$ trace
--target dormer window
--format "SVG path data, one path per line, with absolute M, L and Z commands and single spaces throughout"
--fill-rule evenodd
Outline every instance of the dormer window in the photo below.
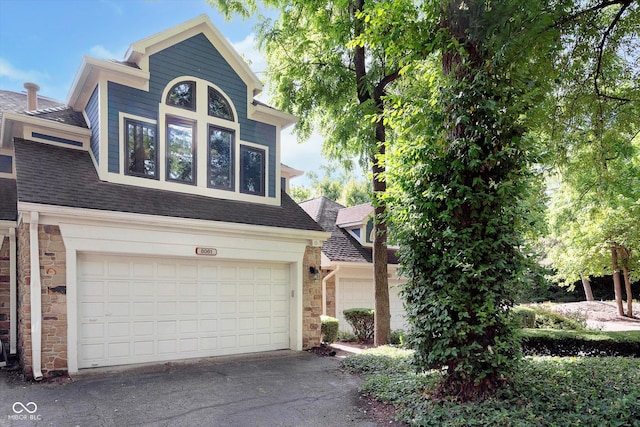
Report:
M 129 175 L 152 178 L 157 178 L 157 166 L 158 160 L 156 144 L 155 125 L 127 119 L 125 122 L 126 133 L 125 142 L 126 145 L 125 150 L 127 156 L 126 173 Z
M 167 82 L 159 99 L 157 118 L 120 113 L 120 123 L 123 130 L 121 150 L 125 174 L 131 176 L 157 179 L 158 183 L 147 183 L 154 187 L 246 201 L 258 201 L 256 197 L 267 198 L 271 179 L 267 173 L 270 154 L 269 145 L 254 141 L 240 141 L 239 115 L 232 101 L 221 89 L 211 82 L 192 76 L 186 76 Z M 251 129 L 248 134 L 253 137 Z
M 168 116 L 167 121 L 166 139 L 167 143 L 166 149 L 167 155 L 167 169 L 166 174 L 167 180 L 191 184 L 195 184 L 195 156 L 195 122 L 190 120 Z
M 209 187 L 227 190 L 234 190 L 234 158 L 235 132 L 209 125 L 209 144 L 208 151 L 209 163 L 208 183 Z
M 172 106 L 192 111 L 196 111 L 196 83 L 193 81 L 184 81 L 176 84 L 169 90 L 166 99 L 166 104 Z
M 241 183 L 240 190 L 243 193 L 259 195 L 264 196 L 265 192 L 265 187 L 264 183 L 265 179 L 265 151 L 261 149 L 245 145 L 241 145 L 240 149 L 241 155 L 241 174 L 240 179 Z

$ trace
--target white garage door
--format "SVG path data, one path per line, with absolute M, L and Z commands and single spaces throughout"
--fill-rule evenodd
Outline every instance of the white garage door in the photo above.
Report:
M 339 329 L 342 330 L 352 332 L 352 328 L 345 320 L 343 314 L 343 310 L 350 308 L 375 308 L 375 294 L 374 285 L 372 280 L 353 279 L 341 278 L 339 282 L 336 301 L 336 313 L 339 320 Z M 390 310 L 391 318 L 391 329 L 406 329 L 406 325 L 403 304 L 398 294 L 400 289 L 397 282 L 390 280 L 389 285 Z
M 290 279 L 288 264 L 246 263 L 212 260 L 196 260 L 92 254 L 79 254 L 78 261 L 78 367 L 82 368 L 254 352 L 289 348 Z

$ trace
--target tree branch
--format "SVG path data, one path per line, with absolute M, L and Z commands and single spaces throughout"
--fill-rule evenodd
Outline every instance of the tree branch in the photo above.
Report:
M 594 74 L 594 87 L 596 95 L 599 97 L 615 100 L 626 102 L 630 102 L 630 99 L 623 98 L 613 95 L 609 95 L 601 92 L 597 82 L 601 72 L 602 62 L 604 47 L 609 36 L 619 21 L 626 10 L 631 4 L 632 0 L 626 0 L 621 2 L 620 1 L 621 7 L 616 15 L 608 27 L 603 34 L 600 42 L 597 48 L 597 53 L 598 55 L 596 65 L 596 70 Z

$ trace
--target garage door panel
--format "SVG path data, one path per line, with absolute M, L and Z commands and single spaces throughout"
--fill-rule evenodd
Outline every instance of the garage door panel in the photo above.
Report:
M 199 310 L 199 314 L 202 315 L 214 315 L 218 314 L 218 305 L 217 301 L 200 301 L 198 302 Z
M 94 317 L 100 317 L 104 316 L 104 302 L 81 302 L 79 308 L 79 314 L 81 318 Z
M 133 323 L 133 333 L 135 337 L 146 337 L 150 336 L 154 334 L 154 322 L 150 321 L 138 321 Z
M 336 316 L 339 320 L 339 329 L 352 332 L 352 328 L 345 319 L 342 311 L 349 308 L 375 308 L 375 292 L 373 280 L 342 278 L 339 283 L 336 299 Z M 404 310 L 401 299 L 398 294 L 400 289 L 398 281 L 390 281 L 389 286 L 390 309 L 391 319 L 391 329 L 406 329 L 406 323 L 404 317 Z
M 150 262 L 146 263 L 140 262 L 133 265 L 132 272 L 132 276 L 135 278 L 146 278 L 154 276 L 154 264 Z
M 95 324 L 97 323 L 85 323 L 80 326 L 80 333 L 85 337 L 91 339 L 100 339 L 104 338 L 104 323 Z
M 78 363 L 80 368 L 167 360 L 289 348 L 289 319 L 290 301 L 289 266 L 285 264 L 253 263 L 249 265 L 237 262 L 210 260 L 186 260 L 163 258 L 114 256 L 95 254 L 80 254 L 78 258 L 78 352 Z
M 134 356 L 141 357 L 154 355 L 154 341 L 134 341 Z
M 108 322 L 108 339 L 115 338 L 127 337 L 131 335 L 130 326 L 130 322 Z
M 147 316 L 148 317 L 154 317 L 154 302 L 133 302 L 133 315 L 137 317 Z
M 110 316 L 119 316 L 128 317 L 130 314 L 130 303 L 125 301 L 123 302 L 111 302 L 107 304 L 107 308 L 106 313 Z
M 107 357 L 109 358 L 118 359 L 127 358 L 131 355 L 130 350 L 130 342 L 110 342 L 107 346 L 107 353 L 108 351 Z
M 121 261 L 108 261 L 107 264 L 107 275 L 110 277 L 129 277 L 131 274 L 130 268 L 131 264 L 129 262 Z
M 88 297 L 101 297 L 104 295 L 104 291 L 105 283 L 102 281 L 97 281 L 85 280 L 82 284 L 78 291 L 79 296 L 85 299 Z
M 182 315 L 186 315 L 197 314 L 197 309 L 198 305 L 196 301 L 184 301 L 179 303 L 179 314 Z

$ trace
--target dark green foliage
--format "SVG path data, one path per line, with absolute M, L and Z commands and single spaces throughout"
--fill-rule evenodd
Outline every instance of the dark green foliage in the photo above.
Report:
M 514 320 L 520 328 L 534 328 L 535 326 L 536 315 L 535 311 L 527 307 L 518 306 L 512 309 L 512 315 Z
M 353 308 L 344 310 L 343 314 L 348 323 L 351 325 L 358 340 L 362 342 L 367 342 L 373 339 L 374 333 L 374 323 L 375 313 L 374 309 L 366 308 Z
M 440 426 L 444 427 L 491 426 L 521 427 L 540 426 L 586 427 L 615 426 L 640 426 L 640 375 L 629 375 L 640 371 L 640 359 L 613 357 L 583 358 L 526 358 L 513 373 L 509 384 L 491 398 L 471 403 L 462 402 L 456 399 L 439 400 L 432 397 L 443 374 L 439 371 L 416 373 L 410 363 L 409 351 L 395 349 L 395 354 L 383 349 L 373 349 L 345 359 L 342 366 L 351 372 L 364 373 L 366 377 L 361 392 L 379 400 L 393 405 L 397 410 L 398 419 L 414 426 Z
M 339 320 L 336 318 L 324 315 L 321 315 L 321 325 L 322 341 L 325 343 L 330 344 L 336 341 L 338 337 L 339 324 Z
M 523 353 L 527 355 L 552 356 L 621 356 L 640 357 L 640 331 L 611 332 L 593 331 L 573 331 L 541 329 L 526 329 L 521 332 Z
M 406 345 L 407 341 L 406 340 L 406 334 L 403 330 L 399 329 L 392 331 L 389 340 L 389 344 L 402 347 Z
M 537 192 L 530 165 L 539 160 L 535 139 L 527 135 L 529 111 L 537 105 L 548 88 L 537 74 L 545 63 L 544 58 L 533 60 L 539 47 L 534 42 L 550 42 L 538 32 L 551 22 L 539 2 L 493 2 L 490 9 L 480 2 L 445 2 L 452 8 L 443 12 L 443 25 L 463 26 L 443 28 L 443 50 L 440 58 L 415 71 L 416 91 L 422 91 L 421 96 L 397 101 L 399 121 L 396 127 L 401 138 L 393 167 L 396 194 L 391 204 L 401 252 L 402 274 L 409 279 L 403 290 L 417 363 L 421 368 L 447 369 L 440 395 L 456 395 L 469 400 L 489 395 L 502 386 L 519 359 L 519 346 L 509 313 L 527 263 L 522 251 L 524 244 L 522 236 L 533 210 L 541 208 L 542 203 L 532 203 Z

